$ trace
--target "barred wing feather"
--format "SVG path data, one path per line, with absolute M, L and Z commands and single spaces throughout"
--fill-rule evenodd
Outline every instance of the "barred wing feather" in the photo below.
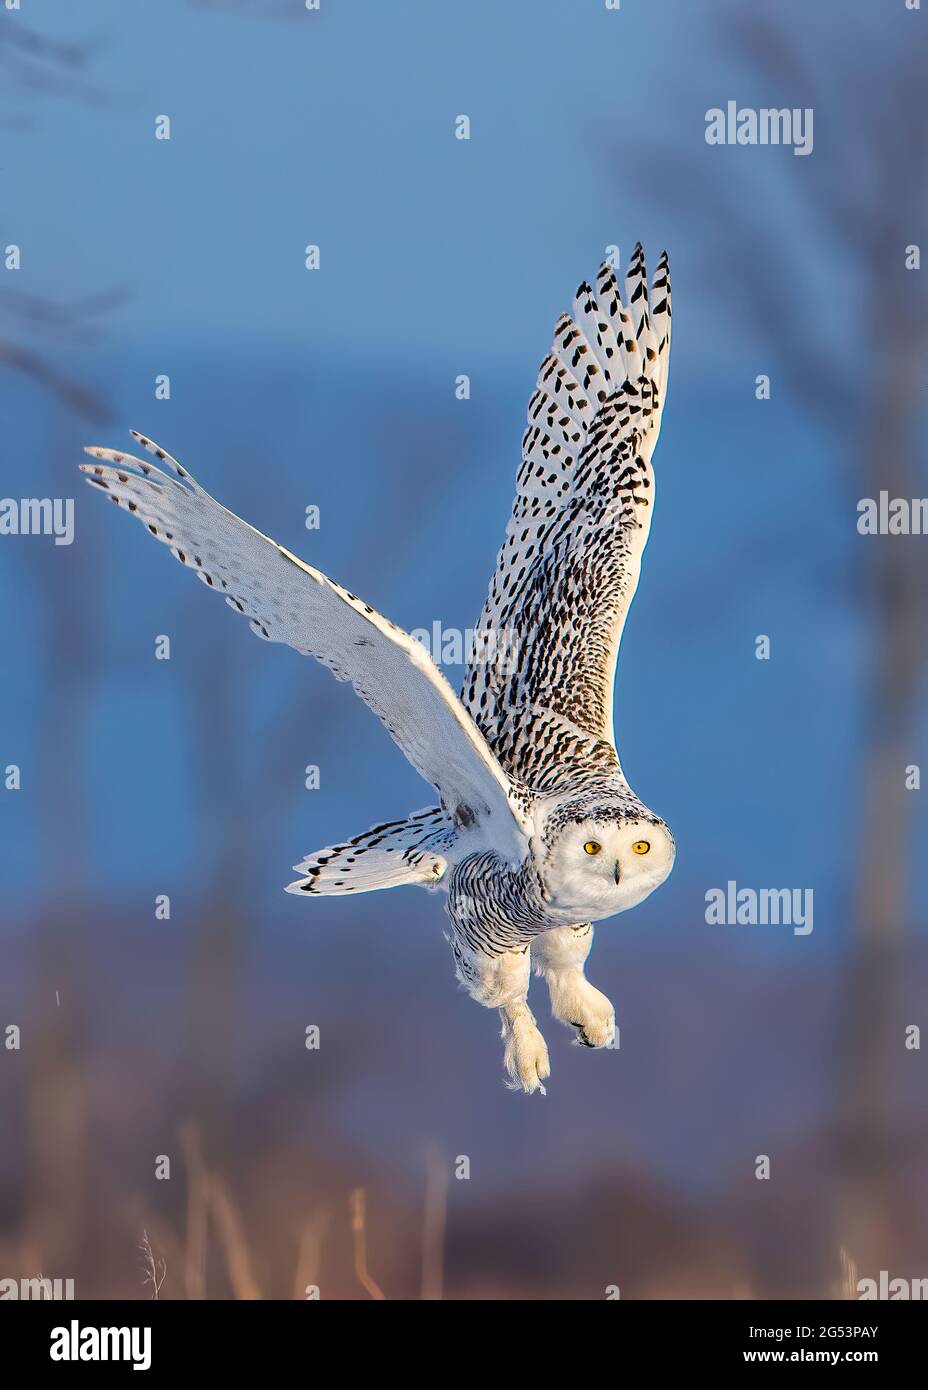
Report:
M 480 732 L 423 646 L 343 587 L 234 515 L 205 492 L 186 470 L 149 439 L 132 432 L 139 444 L 168 470 L 121 452 L 95 447 L 85 450 L 95 462 L 81 465 L 88 481 L 133 515 L 206 585 L 223 594 L 230 607 L 248 617 L 252 631 L 266 640 L 288 644 L 301 654 L 314 656 L 342 680 L 347 680 L 377 715 L 416 770 L 437 789 L 451 821 L 493 817 L 496 833 L 518 840 L 523 830 L 517 810 L 510 801 L 508 781 Z

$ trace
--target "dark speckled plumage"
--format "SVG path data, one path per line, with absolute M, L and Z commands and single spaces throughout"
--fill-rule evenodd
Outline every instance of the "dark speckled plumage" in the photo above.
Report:
M 289 887 L 308 898 L 411 883 L 447 886 L 456 958 L 465 983 L 482 960 L 516 950 L 556 923 L 538 854 L 545 855 L 565 827 L 588 818 L 658 822 L 626 784 L 614 744 L 612 692 L 619 641 L 637 582 L 653 509 L 654 479 L 651 463 L 666 388 L 671 316 L 668 262 L 662 255 L 650 293 L 640 245 L 627 268 L 624 303 L 613 267 L 603 264 L 593 285 L 581 283 L 570 314 L 559 317 L 529 405 L 512 513 L 478 627 L 481 636 L 458 701 L 423 649 L 371 607 L 219 505 L 171 456 L 141 434 L 136 441 L 164 467 L 112 450 L 92 448 L 88 479 L 130 513 L 249 622 L 256 635 L 316 657 L 367 702 L 419 772 L 437 788 L 442 803 L 328 847 L 296 866 L 303 877 Z

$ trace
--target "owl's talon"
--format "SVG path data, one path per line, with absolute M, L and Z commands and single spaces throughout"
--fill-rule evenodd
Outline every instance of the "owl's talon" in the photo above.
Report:
M 534 945 L 536 970 L 544 976 L 548 985 L 553 1016 L 576 1031 L 575 1041 L 579 1045 L 594 1049 L 610 1046 L 615 1036 L 615 1013 L 611 1001 L 587 981 L 583 973 L 583 963 L 591 945 L 592 932 L 583 940 L 559 930 L 543 934 Z
M 536 1091 L 546 1094 L 543 1083 L 550 1074 L 550 1063 L 546 1044 L 527 1005 L 521 1001 L 500 1010 L 502 1022 L 502 1036 L 505 1042 L 504 1066 L 509 1078 L 506 1084 L 509 1089 L 520 1090 L 530 1094 Z

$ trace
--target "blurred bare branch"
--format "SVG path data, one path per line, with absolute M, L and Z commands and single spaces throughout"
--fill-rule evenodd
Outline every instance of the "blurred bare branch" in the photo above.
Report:
M 0 73 L 3 77 L 1 113 L 5 121 L 24 126 L 34 120 L 36 99 L 53 98 L 96 104 L 101 96 L 101 90 L 89 79 L 88 72 L 93 54 L 92 45 L 60 41 L 37 32 L 17 16 L 4 12 L 0 28 Z
M 86 47 L 70 43 L 64 43 L 36 33 L 20 22 L 9 21 L 0 31 L 4 44 L 16 54 L 31 61 L 42 62 L 60 70 L 81 68 L 87 64 L 90 54 Z
M 89 421 L 104 422 L 111 418 L 110 410 L 100 396 L 57 370 L 35 352 L 16 344 L 0 341 L 0 361 L 5 363 L 35 380 L 67 407 Z
M 110 417 L 102 398 L 48 361 L 46 343 L 33 341 L 32 337 L 86 341 L 98 330 L 93 321 L 126 298 L 124 290 L 108 290 L 67 306 L 45 296 L 4 287 L 0 297 L 0 361 L 36 381 L 56 400 L 85 419 L 102 422 Z M 5 11 L 0 27 L 0 85 L 8 111 L 0 105 L 0 117 L 10 129 L 23 129 L 32 113 L 50 96 L 79 100 L 95 98 L 97 94 L 83 79 L 92 57 L 91 47 L 57 40 L 38 33 Z
M 69 340 L 92 341 L 100 336 L 101 329 L 93 320 L 126 302 L 129 296 L 125 289 L 113 288 L 69 304 L 52 302 L 41 296 L 6 287 L 0 296 L 0 317 L 53 337 Z

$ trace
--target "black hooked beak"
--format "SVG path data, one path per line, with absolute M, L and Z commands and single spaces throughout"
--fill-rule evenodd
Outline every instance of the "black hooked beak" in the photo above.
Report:
M 614 880 L 617 886 L 619 884 L 621 875 L 620 872 L 620 865 L 618 859 L 614 865 Z

